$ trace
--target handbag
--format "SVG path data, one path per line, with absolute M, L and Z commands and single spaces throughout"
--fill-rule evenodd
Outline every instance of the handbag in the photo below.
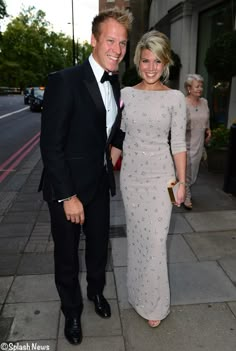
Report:
M 169 182 L 167 188 L 171 203 L 176 205 L 177 193 L 179 186 L 179 182 L 175 180 L 173 182 L 173 180 Z

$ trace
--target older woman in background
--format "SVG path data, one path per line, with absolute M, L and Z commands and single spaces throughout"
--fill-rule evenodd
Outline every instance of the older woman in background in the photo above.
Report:
M 184 208 L 191 210 L 192 206 L 191 186 L 195 183 L 198 174 L 200 162 L 203 154 L 204 148 L 204 143 L 208 143 L 210 139 L 211 135 L 211 131 L 209 125 L 209 112 L 208 103 L 206 99 L 202 97 L 203 89 L 203 77 L 197 74 L 189 74 L 185 82 L 185 87 L 187 94 L 186 98 L 187 112 L 186 144 L 187 148 L 187 166 L 186 179 L 187 183 L 186 190 L 186 198 L 184 204 Z

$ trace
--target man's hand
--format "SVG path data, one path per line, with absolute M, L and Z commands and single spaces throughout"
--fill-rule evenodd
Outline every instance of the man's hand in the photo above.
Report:
M 77 224 L 83 224 L 85 220 L 84 210 L 82 202 L 75 196 L 74 196 L 69 200 L 67 200 L 63 202 L 64 210 L 67 220 Z

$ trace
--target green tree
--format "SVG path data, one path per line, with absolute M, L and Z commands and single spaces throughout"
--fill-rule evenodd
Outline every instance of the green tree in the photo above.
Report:
M 6 9 L 6 5 L 4 1 L 5 0 L 0 0 L 0 19 L 4 19 L 3 18 L 8 16 L 7 13 Z
M 22 89 L 26 86 L 34 86 L 46 84 L 47 77 L 49 73 L 72 65 L 72 39 L 62 33 L 57 34 L 51 30 L 51 25 L 45 18 L 45 13 L 40 10 L 36 11 L 35 7 L 30 7 L 26 10 L 22 10 L 22 12 L 8 24 L 6 31 L 3 33 L 0 45 L 0 85 L 19 87 Z M 80 50 L 80 55 L 78 58 L 78 62 L 84 58 L 88 54 L 90 47 L 87 43 L 85 46 L 79 44 Z
M 208 73 L 212 76 L 217 80 L 229 80 L 236 75 L 236 31 L 231 31 L 233 32 L 228 32 L 224 33 L 216 39 L 208 49 L 206 53 L 205 63 Z

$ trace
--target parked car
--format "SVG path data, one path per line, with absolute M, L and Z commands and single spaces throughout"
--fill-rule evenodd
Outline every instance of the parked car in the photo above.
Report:
M 35 111 L 41 111 L 43 106 L 43 100 L 44 92 L 45 88 L 43 87 L 33 87 L 30 92 L 29 96 L 29 100 L 30 110 L 34 112 Z
M 29 104 L 29 98 L 30 92 L 32 88 L 33 87 L 26 87 L 24 90 L 24 103 L 25 105 Z

